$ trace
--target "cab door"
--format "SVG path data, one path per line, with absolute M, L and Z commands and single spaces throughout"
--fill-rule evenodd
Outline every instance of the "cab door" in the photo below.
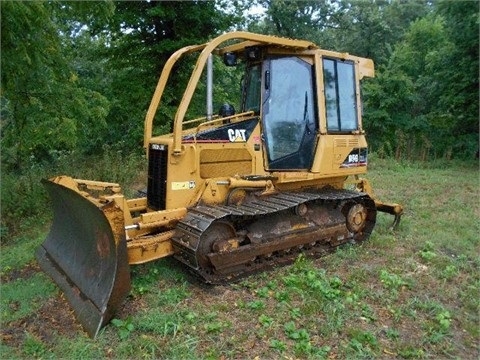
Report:
M 300 58 L 292 57 L 273 58 L 265 60 L 263 66 L 263 73 L 262 134 L 266 152 L 266 170 L 309 170 L 313 162 L 318 126 L 315 103 L 313 67 L 310 63 Z

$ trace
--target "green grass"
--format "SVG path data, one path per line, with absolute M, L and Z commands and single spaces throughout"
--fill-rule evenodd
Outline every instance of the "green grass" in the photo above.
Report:
M 435 358 L 475 359 L 479 357 L 480 267 L 480 221 L 478 164 L 461 163 L 416 164 L 374 159 L 369 176 L 378 197 L 384 200 L 402 203 L 406 210 L 399 229 L 393 232 L 388 229 L 392 218 L 385 214 L 379 214 L 376 228 L 369 241 L 361 246 L 348 246 L 327 257 L 313 261 L 300 257 L 295 264 L 250 277 L 238 283 L 222 286 L 206 286 L 198 283 L 170 258 L 132 268 L 132 292 L 113 322 L 103 329 L 95 342 L 70 324 L 61 332 L 45 337 L 40 330 L 41 326 L 31 326 L 13 341 L 5 337 L 0 349 L 3 358 L 164 358 L 168 359 L 269 358 L 343 359 L 400 358 L 412 359 Z M 46 300 L 59 295 L 52 283 L 41 274 L 2 283 L 2 335 L 9 335 L 35 314 Z M 22 269 L 33 260 L 33 250 L 40 242 L 38 236 L 21 236 L 2 247 L 1 265 L 3 275 Z
M 22 318 L 36 311 L 41 306 L 43 301 L 57 292 L 57 289 L 47 276 L 42 273 L 37 273 L 25 279 L 19 279 L 2 284 L 1 291 L 1 298 L 0 302 L 1 306 L 1 316 L 2 322 L 11 322 Z

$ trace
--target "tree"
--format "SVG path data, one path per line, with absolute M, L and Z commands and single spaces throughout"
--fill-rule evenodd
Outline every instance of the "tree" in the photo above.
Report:
M 440 1 L 438 5 L 438 14 L 444 18 L 447 31 L 447 36 L 454 47 L 444 52 L 437 57 L 436 68 L 438 78 L 442 80 L 438 86 L 442 89 L 438 103 L 438 118 L 451 122 L 451 127 L 449 128 L 454 156 L 464 156 L 471 157 L 479 148 L 478 142 L 479 138 L 479 18 L 479 3 L 475 1 Z
M 224 1 L 168 1 L 156 2 L 152 1 L 130 2 L 119 1 L 115 3 L 116 9 L 115 14 L 105 30 L 109 38 L 100 56 L 106 59 L 106 68 L 111 77 L 111 81 L 103 94 L 111 100 L 111 109 L 107 119 L 109 131 L 108 142 L 121 144 L 126 149 L 140 148 L 143 138 L 143 120 L 163 66 L 170 55 L 183 46 L 203 43 L 232 26 L 238 18 L 235 12 L 231 13 L 226 11 L 228 2 Z M 168 88 L 163 96 L 161 106 L 158 111 L 156 124 L 160 124 L 158 132 L 168 132 L 193 66 L 192 62 L 186 62 L 178 65 L 173 73 Z
M 266 17 L 260 22 L 255 17 L 248 28 L 253 31 L 295 38 L 307 39 L 319 44 L 322 48 L 352 53 L 361 56 L 372 58 L 377 65 L 386 62 L 394 44 L 400 40 L 411 22 L 423 16 L 432 10 L 428 1 L 408 0 L 398 0 L 358 1 L 354 2 L 345 0 L 337 1 L 296 1 L 274 0 L 260 0 L 254 4 L 262 5 L 266 10 Z
M 412 23 L 407 32 L 403 41 L 396 44 L 387 64 L 379 69 L 376 79 L 366 86 L 366 127 L 376 149 L 389 149 L 398 156 L 414 157 L 424 159 L 431 157 L 469 157 L 475 152 L 478 138 L 478 55 L 478 34 L 474 36 L 475 21 L 465 21 L 470 24 L 464 31 L 467 40 L 460 41 L 458 36 L 451 36 L 458 31 L 453 25 L 447 26 L 448 20 L 438 12 L 429 15 Z M 457 14 L 457 18 L 471 19 L 476 17 L 470 7 L 470 17 L 468 7 L 461 6 L 463 16 Z
M 6 167 L 22 171 L 30 162 L 47 161 L 56 150 L 70 150 L 74 148 L 85 130 L 103 123 L 108 110 L 108 102 L 101 94 L 79 86 L 78 77 L 70 65 L 68 55 L 64 50 L 62 37 L 67 35 L 61 31 L 58 21 L 63 5 L 55 2 L 3 2 L 1 4 L 1 42 L 2 46 L 1 61 L 1 95 L 6 117 L 2 117 L 2 162 Z
M 408 0 L 395 1 L 382 0 L 376 1 L 342 1 L 338 4 L 336 17 L 338 25 L 328 30 L 329 41 L 337 51 L 344 51 L 373 59 L 376 65 L 381 65 L 387 61 L 394 45 L 401 40 L 411 22 L 424 16 L 431 10 L 428 1 Z

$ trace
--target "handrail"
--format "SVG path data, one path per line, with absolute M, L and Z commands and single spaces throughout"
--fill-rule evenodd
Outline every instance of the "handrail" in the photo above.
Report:
M 144 127 L 144 148 L 147 148 L 149 143 L 152 136 L 152 127 L 154 118 L 159 105 L 172 68 L 179 59 L 185 54 L 197 51 L 206 45 L 193 45 L 184 47 L 178 50 L 172 54 L 165 64 L 162 71 L 153 96 L 151 101 L 145 118 Z

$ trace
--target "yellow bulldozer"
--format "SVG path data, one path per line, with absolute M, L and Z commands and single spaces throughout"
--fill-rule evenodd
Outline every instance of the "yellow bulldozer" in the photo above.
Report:
M 360 176 L 367 171 L 368 153 L 362 119 L 360 79 L 374 76 L 373 60 L 322 49 L 310 42 L 243 32 L 234 32 L 221 35 L 204 44 L 184 47 L 173 53 L 164 66 L 145 119 L 144 142 L 148 159 L 148 177 L 144 196 L 127 200 L 122 193 L 119 184 L 60 176 L 44 181 L 53 203 L 54 220 L 47 238 L 37 251 L 37 258 L 42 269 L 53 278 L 66 295 L 78 320 L 92 338 L 107 324 L 130 291 L 130 265 L 144 263 L 172 255 L 207 283 L 218 284 L 291 262 L 301 253 L 312 257 L 325 255 L 344 243 L 363 243 L 375 226 L 377 210 L 395 215 L 394 226 L 398 225 L 403 209 L 399 204 L 382 202 L 375 198 L 368 181 Z M 153 136 L 154 120 L 169 78 L 179 58 L 196 56 L 196 63 L 175 115 L 172 134 Z M 243 68 L 238 112 L 228 103 L 221 106 L 219 113 L 213 114 L 213 57 L 217 66 Z M 197 88 L 206 89 L 206 113 L 187 119 L 187 111 Z M 161 119 L 165 124 L 172 119 Z

